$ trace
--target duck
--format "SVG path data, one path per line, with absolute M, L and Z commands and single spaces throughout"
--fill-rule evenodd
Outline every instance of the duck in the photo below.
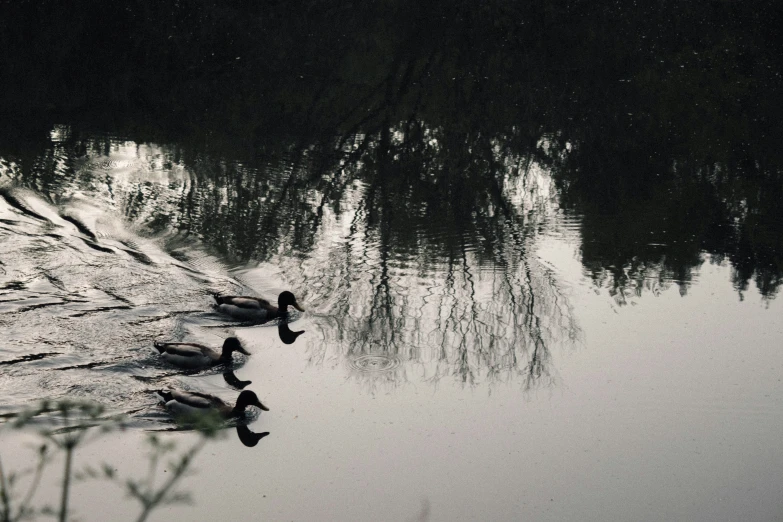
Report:
M 224 340 L 221 352 L 207 346 L 195 343 L 169 342 L 154 342 L 154 346 L 158 351 L 163 359 L 178 366 L 186 368 L 200 368 L 212 366 L 223 363 L 228 363 L 232 361 L 232 353 L 236 351 L 246 355 L 251 355 L 246 351 L 237 337 L 230 337 Z
M 301 312 L 306 311 L 297 302 L 296 298 L 292 292 L 288 291 L 282 291 L 278 297 L 278 306 L 274 306 L 267 300 L 262 298 L 247 296 L 228 296 L 214 295 L 218 311 L 233 318 L 246 321 L 268 321 L 275 318 L 287 315 L 289 305 Z
M 244 415 L 246 407 L 255 406 L 264 411 L 269 411 L 253 391 L 247 390 L 242 391 L 237 398 L 236 403 L 233 407 L 218 397 L 208 394 L 196 392 L 189 392 L 178 390 L 155 390 L 164 400 L 166 409 L 176 417 L 190 417 L 216 414 L 225 419 L 240 417 Z

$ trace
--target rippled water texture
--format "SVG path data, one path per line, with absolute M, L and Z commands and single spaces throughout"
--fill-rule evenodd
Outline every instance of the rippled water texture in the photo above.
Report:
M 69 149 L 55 144 L 53 182 L 44 193 L 9 185 L 3 190 L 5 317 L 12 352 L 5 359 L 10 409 L 44 391 L 51 398 L 71 394 L 107 399 L 123 412 L 138 409 L 144 402 L 144 386 L 164 372 L 149 351 L 154 338 L 172 338 L 217 343 L 216 331 L 203 328 L 210 313 L 211 292 L 262 294 L 273 297 L 282 288 L 291 288 L 310 309 L 315 329 L 306 339 L 313 363 L 342 360 L 358 373 L 389 373 L 396 380 L 405 380 L 412 369 L 427 381 L 448 377 L 471 383 L 520 376 L 528 387 L 549 379 L 550 348 L 574 342 L 580 333 L 551 270 L 526 251 L 534 245 L 529 229 L 555 215 L 547 175 L 533 167 L 509 179 L 505 192 L 519 218 L 498 222 L 500 235 L 484 246 L 469 234 L 461 235 L 425 222 L 406 231 L 417 241 L 434 247 L 413 251 L 389 242 L 383 230 L 374 230 L 366 204 L 368 188 L 357 181 L 342 194 L 339 214 L 320 203 L 324 196 L 313 191 L 307 202 L 319 215 L 306 256 L 286 235 L 267 236 L 263 224 L 286 227 L 280 216 L 290 216 L 298 210 L 279 193 L 289 167 L 284 163 L 261 170 L 200 160 L 191 169 L 175 164 L 166 149 L 117 141 L 110 144 L 111 153 L 74 157 Z M 269 196 L 248 201 L 249 208 L 235 207 L 243 192 L 263 184 Z M 227 171 L 241 184 L 238 195 L 225 177 Z M 244 251 L 263 258 L 249 264 Z M 6 178 L 15 178 L 14 165 L 9 162 Z M 515 238 L 516 246 L 506 245 L 506 233 Z M 535 209 L 535 221 L 520 218 Z M 220 259 L 234 259 L 230 267 Z M 212 231 L 216 222 L 226 227 Z
M 40 399 L 82 398 L 128 417 L 128 429 L 103 435 L 76 453 L 75 470 L 107 461 L 120 476 L 147 476 L 146 437 L 186 447 L 200 436 L 170 420 L 154 390 L 177 387 L 234 400 L 242 390 L 253 390 L 267 407 L 210 440 L 181 486 L 195 502 L 156 510 L 157 520 L 700 520 L 776 520 L 782 518 L 783 324 L 779 295 L 783 281 L 783 157 L 780 152 L 783 50 L 778 35 L 783 11 L 770 0 L 751 2 L 413 2 L 103 2 L 39 0 L 0 3 L 0 453 L 3 472 L 30 466 L 32 432 L 10 430 L 14 416 Z M 234 335 L 250 353 L 205 370 L 184 371 L 159 360 L 154 341 L 196 342 L 216 347 Z M 132 518 L 132 500 L 106 479 L 74 483 L 73 516 L 99 522 Z M 287 289 L 306 310 L 264 324 L 234 321 L 215 310 L 215 293 L 258 296 L 274 301 Z M 56 504 L 60 474 L 47 474 L 34 503 Z M 36 426 L 62 421 L 59 411 L 47 411 Z
M 170 386 L 217 394 L 231 402 L 240 388 L 255 389 L 272 411 L 252 416 L 250 429 L 272 433 L 264 439 L 238 428 L 242 445 L 257 446 L 275 472 L 258 484 L 265 491 L 284 491 L 272 504 L 276 512 L 316 519 L 324 509 L 334 518 L 373 517 L 376 510 L 338 502 L 293 510 L 288 499 L 299 493 L 288 473 L 290 459 L 317 478 L 311 487 L 343 498 L 333 485 L 353 480 L 343 474 L 359 466 L 364 474 L 385 473 L 396 494 L 424 507 L 404 509 L 393 501 L 398 519 L 427 513 L 432 500 L 437 520 L 463 516 L 443 504 L 474 470 L 473 459 L 485 459 L 504 471 L 483 477 L 489 486 L 535 456 L 537 446 L 558 469 L 550 477 L 572 475 L 559 459 L 561 443 L 585 454 L 573 464 L 586 481 L 594 467 L 616 471 L 660 458 L 680 460 L 689 451 L 745 436 L 762 417 L 772 426 L 782 421 L 774 406 L 781 389 L 769 368 L 781 368 L 769 349 L 780 330 L 771 292 L 750 292 L 731 264 L 706 251 L 688 260 L 689 271 L 677 273 L 658 251 L 667 245 L 645 238 L 637 243 L 651 255 L 620 265 L 594 261 L 585 217 L 561 208 L 552 174 L 536 161 L 505 158 L 500 189 L 478 212 L 455 201 L 430 215 L 426 198 L 396 206 L 389 188 L 339 170 L 325 177 L 343 185 L 339 192 L 305 182 L 320 161 L 317 151 L 248 165 L 199 155 L 186 158 L 175 148 L 103 137 L 72 141 L 69 127 L 55 126 L 37 168 L 25 171 L 13 157 L 2 159 L 0 203 L 0 308 L 4 342 L 0 355 L 0 411 L 12 415 L 39 398 L 86 398 L 130 416 L 131 426 L 159 431 L 173 428 L 152 391 Z M 308 310 L 283 323 L 250 326 L 230 321 L 213 310 L 214 293 L 274 296 L 288 288 Z M 237 335 L 252 355 L 209 370 L 187 373 L 161 362 L 152 348 L 154 340 L 176 340 L 218 345 L 229 335 Z M 671 429 L 677 442 L 694 426 L 681 420 L 684 414 L 726 427 L 692 447 L 680 446 L 672 453 L 643 441 L 647 422 L 663 437 Z M 236 477 L 251 477 L 258 462 L 247 468 L 235 442 L 218 445 Z M 636 426 L 629 438 L 608 437 L 622 450 L 605 448 L 592 420 L 605 415 L 612 430 Z M 750 339 L 772 366 L 740 368 L 738 344 Z M 468 519 L 492 512 L 500 518 L 515 518 L 517 500 L 492 507 L 475 503 Z M 732 463 L 743 451 L 728 458 L 690 459 L 700 472 Z M 384 439 L 379 427 L 399 440 L 395 449 L 372 450 L 367 441 Z M 462 476 L 443 482 L 437 470 L 451 461 Z M 552 517 L 575 515 L 580 506 L 566 501 Z M 429 469 L 399 475 L 394 469 L 414 469 L 411 459 L 429 462 Z M 337 483 L 319 471 L 335 458 Z M 533 505 L 548 494 L 529 482 Z M 606 469 L 588 457 L 593 450 L 611 461 Z M 588 503 L 596 517 L 602 495 L 594 491 Z M 732 330 L 732 321 L 756 324 L 752 331 Z M 672 501 L 669 488 L 655 486 L 656 496 Z M 216 474 L 224 465 L 207 457 L 207 468 Z M 620 457 L 640 444 L 645 449 L 629 460 Z M 759 379 L 752 387 L 738 389 L 756 371 Z M 697 318 L 708 305 L 714 308 L 709 320 Z M 570 436 L 588 437 L 583 448 Z M 648 489 L 662 477 L 651 472 Z M 746 377 L 732 380 L 732 367 Z M 707 328 L 723 332 L 712 340 Z M 496 442 L 481 450 L 485 437 Z
M 108 205 L 97 206 L 75 196 L 56 206 L 29 190 L 4 190 L 0 204 L 2 219 L 2 325 L 4 336 L 1 385 L 4 411 L 14 411 L 38 398 L 81 398 L 97 400 L 120 412 L 132 412 L 155 400 L 144 392 L 150 381 L 166 385 L 164 376 L 172 372 L 153 357 L 152 340 L 184 335 L 209 312 L 207 291 L 223 291 L 240 288 L 217 262 L 207 263 L 207 256 L 192 250 L 178 249 L 171 238 L 140 237 Z M 193 335 L 200 342 L 217 343 L 221 338 L 203 329 Z

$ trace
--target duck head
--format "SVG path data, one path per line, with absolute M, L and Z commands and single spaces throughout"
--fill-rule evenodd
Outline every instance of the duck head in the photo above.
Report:
M 297 302 L 294 294 L 289 291 L 285 291 L 280 293 L 278 297 L 278 305 L 279 309 L 283 312 L 288 312 L 288 306 L 292 306 L 296 309 L 301 312 L 305 311 Z
M 245 390 L 240 393 L 237 399 L 236 405 L 233 411 L 237 414 L 242 414 L 247 406 L 255 406 L 264 411 L 270 411 L 267 407 L 263 405 L 254 392 L 249 390 Z
M 222 349 L 222 357 L 229 359 L 231 358 L 231 354 L 235 351 L 246 355 L 250 355 L 250 353 L 244 349 L 240 342 L 238 338 L 234 337 L 228 337 L 224 342 Z

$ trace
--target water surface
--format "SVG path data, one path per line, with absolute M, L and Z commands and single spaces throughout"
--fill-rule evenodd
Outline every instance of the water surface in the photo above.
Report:
M 355 180 L 335 205 L 324 206 L 317 191 L 295 200 L 276 195 L 297 173 L 293 163 L 252 166 L 207 160 L 177 163 L 169 147 L 107 138 L 107 149 L 73 155 L 60 127 L 52 129 L 50 182 L 34 191 L 12 161 L 5 160 L 3 204 L 3 411 L 11 414 L 37 398 L 84 397 L 131 416 L 132 432 L 113 436 L 86 451 L 134 470 L 142 430 L 172 427 L 150 390 L 173 386 L 215 393 L 231 401 L 236 393 L 220 369 L 189 376 L 156 360 L 151 345 L 154 339 L 182 339 L 217 345 L 229 334 L 238 335 L 253 354 L 235 371 L 271 408 L 250 429 L 272 433 L 249 450 L 233 437 L 217 444 L 199 461 L 200 474 L 189 480 L 198 506 L 187 515 L 208 521 L 241 500 L 242 512 L 270 518 L 407 519 L 425 515 L 434 519 L 519 518 L 731 518 L 750 509 L 761 519 L 780 508 L 774 471 L 783 459 L 773 439 L 780 425 L 780 315 L 772 295 L 734 285 L 736 267 L 710 252 L 701 252 L 687 278 L 678 278 L 658 264 L 599 267 L 585 262 L 584 217 L 561 207 L 549 171 L 529 161 L 524 172 L 509 167 L 501 195 L 507 215 L 473 215 L 456 231 L 443 226 L 442 216 L 401 216 L 402 229 L 373 223 L 365 184 Z M 213 312 L 213 291 L 273 296 L 283 289 L 293 290 L 309 310 L 288 325 L 236 326 Z M 281 218 L 299 210 L 317 216 L 303 247 L 294 225 Z M 265 190 L 254 209 L 236 203 L 244 191 Z M 214 496 L 202 486 L 216 482 L 242 486 Z M 78 512 L 99 520 L 85 490 Z M 223 221 L 223 243 L 210 241 L 213 225 Z M 266 243 L 265 222 L 277 226 L 275 243 Z M 115 443 L 131 448 L 130 456 L 113 455 Z M 644 247 L 666 251 L 665 243 Z
M 547 3 L 448 6 L 395 2 L 341 9 L 290 2 L 265 9 L 182 4 L 172 7 L 107 6 L 100 14 L 50 3 L 50 10 L 8 6 L 3 31 L 0 141 L 0 413 L 6 420 L 38 399 L 91 399 L 128 418 L 128 430 L 105 436 L 78 454 L 79 462 L 110 462 L 123 472 L 144 474 L 144 435 L 175 428 L 152 391 L 169 386 L 214 393 L 232 402 L 241 388 L 255 390 L 271 411 L 246 419 L 253 433 L 271 433 L 248 447 L 241 428 L 210 444 L 182 488 L 192 491 L 195 505 L 167 507 L 157 518 L 298 520 L 767 520 L 781 518 L 783 324 L 778 296 L 783 275 L 783 188 L 777 132 L 781 84 L 775 8 L 724 3 L 598 8 L 577 2 Z M 158 360 L 151 343 L 166 339 L 217 344 L 237 335 L 253 355 L 203 372 L 182 372 Z M 274 299 L 281 290 L 292 290 L 308 311 L 263 325 L 240 325 L 215 313 L 213 293 L 250 294 Z M 78 483 L 73 507 L 84 520 L 128 519 L 128 503 L 111 483 Z M 23 466 L 29 433 L 2 432 L 4 467 Z M 178 430 L 164 436 L 185 446 L 197 435 Z M 56 477 L 49 478 L 41 496 L 56 494 Z M 95 60 L 62 60 L 86 54 Z

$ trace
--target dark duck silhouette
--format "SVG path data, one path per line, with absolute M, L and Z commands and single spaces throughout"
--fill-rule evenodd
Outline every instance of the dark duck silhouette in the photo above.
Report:
M 279 336 L 281 340 L 284 344 L 291 344 L 295 342 L 297 338 L 305 332 L 304 330 L 298 331 L 292 331 L 286 322 L 281 322 L 278 326 L 278 330 Z
M 269 435 L 269 432 L 256 433 L 251 431 L 246 425 L 241 424 L 236 426 L 236 431 L 239 438 L 243 445 L 247 447 L 252 447 L 256 446 L 261 439 Z

